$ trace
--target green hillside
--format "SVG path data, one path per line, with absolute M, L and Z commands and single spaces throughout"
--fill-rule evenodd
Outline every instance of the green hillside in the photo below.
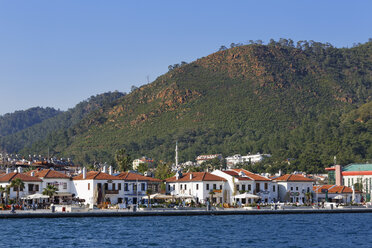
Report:
M 45 139 L 48 135 L 53 136 L 52 133 L 54 133 L 58 130 L 67 130 L 81 121 L 85 117 L 96 110 L 101 108 L 104 106 L 110 106 L 116 100 L 125 94 L 118 92 L 109 92 L 107 93 L 99 94 L 79 103 L 75 107 L 63 112 L 54 110 L 54 115 L 39 121 L 30 123 L 25 127 L 14 131 L 0 137 L 0 149 L 10 153 L 14 152 L 18 152 L 25 147 L 30 146 L 35 142 Z M 20 125 L 24 125 L 24 118 L 17 117 L 19 118 L 13 118 L 12 126 L 16 127 Z M 46 110 L 51 111 L 48 107 Z M 7 113 L 4 117 L 8 117 Z
M 25 129 L 36 124 L 40 123 L 45 120 L 55 116 L 61 113 L 61 111 L 56 110 L 53 108 L 47 108 L 36 107 L 21 111 L 15 111 L 14 113 L 10 113 L 0 116 L 0 137 L 4 137 Z
M 261 152 L 274 154 L 273 160 L 279 162 L 292 157 L 291 170 L 299 169 L 311 172 L 322 171 L 323 167 L 331 164 L 335 155 L 341 163 L 363 161 L 372 157 L 370 121 L 362 122 L 348 116 L 357 114 L 365 108 L 369 109 L 371 97 L 372 67 L 372 42 L 348 49 L 337 49 L 328 44 L 312 42 L 300 42 L 297 47 L 282 41 L 277 43 L 272 42 L 268 45 L 253 44 L 220 51 L 191 63 L 171 68 L 172 70 L 156 79 L 153 83 L 143 86 L 116 102 L 114 106 L 99 109 L 70 129 L 62 131 L 31 147 L 29 151 L 38 150 L 42 151 L 49 147 L 56 153 L 65 154 L 84 164 L 100 161 L 112 162 L 116 149 L 125 148 L 134 157 L 146 155 L 158 160 L 173 161 L 175 140 L 179 143 L 181 161 L 194 160 L 198 154 L 221 153 L 226 156 L 238 153 Z

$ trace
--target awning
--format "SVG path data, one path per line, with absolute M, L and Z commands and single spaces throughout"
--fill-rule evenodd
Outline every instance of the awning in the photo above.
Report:
M 170 195 L 161 194 L 157 193 L 155 194 L 150 195 L 150 199 L 171 199 L 174 197 Z
M 49 198 L 49 196 L 38 193 L 35 194 L 26 196 L 21 198 L 22 199 L 28 199 L 26 200 L 33 199 L 45 199 Z
M 57 192 L 53 195 L 56 196 L 72 196 L 72 194 L 68 192 Z
M 338 195 L 332 198 L 335 199 L 339 199 L 337 200 L 343 199 L 343 196 L 342 195 Z
M 258 199 L 262 197 L 256 195 L 247 193 L 242 193 L 244 194 L 240 194 L 233 197 L 235 198 L 244 199 L 246 198 L 251 199 Z

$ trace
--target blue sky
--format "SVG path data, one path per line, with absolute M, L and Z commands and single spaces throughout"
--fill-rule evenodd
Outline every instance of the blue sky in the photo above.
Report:
M 364 43 L 371 37 L 372 15 L 372 2 L 368 1 L 240 1 L 191 1 L 128 1 L 120 0 L 116 1 L 72 0 L 54 1 L 46 0 L 0 1 L 0 115 L 6 113 L 38 106 L 49 106 L 65 110 L 92 95 L 115 90 L 128 92 L 132 84 L 137 86 L 147 83 L 147 75 L 152 81 L 167 71 L 168 65 L 184 61 L 189 62 L 214 52 L 222 45 L 260 39 L 267 43 L 269 39 L 290 38 L 294 40 L 312 40 L 330 43 L 338 47 L 350 47 L 355 43 Z

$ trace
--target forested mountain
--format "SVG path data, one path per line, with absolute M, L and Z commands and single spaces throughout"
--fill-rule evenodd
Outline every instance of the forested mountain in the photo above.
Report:
M 221 153 L 225 156 L 238 153 L 242 154 L 260 152 L 274 154 L 267 170 L 284 167 L 288 170 L 302 170 L 310 172 L 319 172 L 332 163 L 334 155 L 342 164 L 372 159 L 370 109 L 372 73 L 372 41 L 352 48 L 336 48 L 330 45 L 313 42 L 299 42 L 296 47 L 292 43 L 281 40 L 267 45 L 253 44 L 225 49 L 190 63 L 171 67 L 169 72 L 159 77 L 152 83 L 141 87 L 126 96 L 119 99 L 114 105 L 99 109 L 71 128 L 58 132 L 24 151 L 44 151 L 49 146 L 54 153 L 67 155 L 82 163 L 87 164 L 97 161 L 111 162 L 117 149 L 125 148 L 132 157 L 147 155 L 158 160 L 173 161 L 175 141 L 178 140 L 181 161 L 193 160 L 200 154 Z
M 0 138 L 17 132 L 39 123 L 45 120 L 55 116 L 62 112 L 49 107 L 45 108 L 38 107 L 34 107 L 23 111 L 17 111 L 13 113 L 9 113 L 2 116 L 0 116 Z
M 9 152 L 17 152 L 27 146 L 31 146 L 34 142 L 42 140 L 49 136 L 53 137 L 53 134 L 59 130 L 67 130 L 81 121 L 85 117 L 96 110 L 110 105 L 125 94 L 118 92 L 109 92 L 93 96 L 86 100 L 81 102 L 74 107 L 64 112 L 58 111 L 50 118 L 31 124 L 21 129 L 18 129 L 18 132 L 12 132 L 0 138 L 0 149 Z M 11 124 L 15 127 L 23 124 L 23 116 L 21 117 L 15 118 Z M 51 111 L 51 108 L 45 109 Z M 8 114 L 4 116 L 5 118 Z

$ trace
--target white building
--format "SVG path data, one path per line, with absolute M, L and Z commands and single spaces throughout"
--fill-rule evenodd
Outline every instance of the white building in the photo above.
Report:
M 141 158 L 133 160 L 132 165 L 133 163 L 133 170 L 137 170 L 138 168 L 141 164 L 145 164 L 147 167 L 148 168 L 153 168 L 154 162 L 154 160 L 145 156 L 144 156 Z
M 314 182 L 313 180 L 302 175 L 296 174 L 288 174 L 272 179 L 277 182 L 279 189 L 279 200 L 282 202 L 291 202 L 306 203 L 306 193 L 312 192 Z
M 11 184 L 12 181 L 16 179 L 20 179 L 22 180 L 24 184 L 24 188 L 20 188 L 19 191 L 19 198 L 20 198 L 37 193 L 41 193 L 42 192 L 41 183 L 42 185 L 42 180 L 36 177 L 30 176 L 26 174 L 17 172 L 8 173 L 4 174 L 0 177 L 0 186 L 5 187 Z M 10 199 L 15 199 L 17 195 L 17 189 L 15 188 L 10 188 L 9 200 Z
M 228 193 L 226 187 L 226 179 L 212 174 L 207 172 L 192 172 L 183 174 L 178 171 L 175 176 L 170 178 L 166 179 L 166 192 L 177 197 L 181 198 L 188 199 L 192 198 L 195 202 L 199 203 L 206 203 L 212 196 L 212 202 L 217 203 L 222 203 L 226 202 Z
M 123 199 L 126 204 L 136 204 L 142 201 L 146 196 L 146 190 L 150 188 L 152 191 L 152 193 L 157 193 L 160 187 L 161 180 L 155 178 L 143 176 L 139 174 L 135 173 L 127 172 L 123 172 L 116 176 L 121 179 L 124 183 L 123 190 Z
M 227 180 L 227 185 L 228 199 L 227 203 L 232 203 L 239 199 L 234 199 L 234 196 L 243 193 L 247 193 L 256 195 L 260 197 L 262 202 L 268 202 L 277 201 L 278 197 L 278 191 L 276 182 L 273 182 L 271 179 L 255 174 L 243 169 L 232 169 L 224 171 L 216 170 L 211 173 Z M 252 203 L 250 198 L 247 203 L 245 199 L 242 199 L 242 204 Z
M 217 159 L 221 160 L 223 159 L 222 154 L 212 154 L 210 155 L 199 155 L 196 159 L 197 163 L 200 165 L 204 162 L 217 158 Z
M 240 154 L 236 154 L 232 156 L 228 157 L 226 157 L 226 163 L 228 168 L 233 168 L 238 164 L 251 163 L 255 163 L 260 162 L 266 157 L 271 157 L 271 155 L 269 154 L 262 154 L 258 153 L 253 155 L 249 154 L 245 156 L 241 156 Z
M 350 187 L 354 186 L 356 188 L 360 188 L 361 191 L 366 194 L 371 194 L 372 192 L 372 164 L 350 164 L 342 168 L 342 179 L 343 185 Z
M 348 203 L 354 202 L 355 203 L 360 203 L 361 201 L 362 196 L 361 192 L 355 190 L 353 195 L 353 189 L 349 187 L 345 186 L 331 185 L 316 185 L 314 186 L 313 187 L 313 192 L 315 193 L 314 197 L 316 202 L 325 202 L 327 201 L 331 202 Z
M 71 177 L 63 173 L 49 169 L 44 169 L 42 170 L 35 170 L 27 172 L 28 175 L 40 178 L 42 181 L 41 188 L 43 189 L 47 187 L 48 185 L 52 185 L 56 187 L 57 190 L 55 196 L 54 194 L 54 198 L 53 202 L 57 204 L 62 203 L 71 203 L 74 190 L 72 181 Z
M 90 207 L 107 202 L 113 204 L 122 203 L 123 201 L 124 190 L 123 187 L 123 180 L 113 175 L 99 171 L 94 171 L 86 172 L 86 168 L 83 168 L 83 173 L 73 178 L 73 182 L 74 186 L 75 194 L 78 198 L 85 200 L 85 204 L 89 204 Z

